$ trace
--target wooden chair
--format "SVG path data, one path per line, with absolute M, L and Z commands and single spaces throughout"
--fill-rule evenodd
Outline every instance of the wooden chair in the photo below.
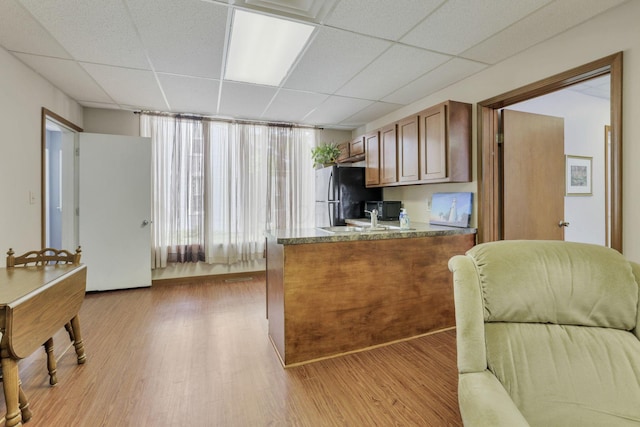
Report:
M 81 256 L 81 248 L 77 247 L 75 254 L 63 249 L 46 248 L 39 251 L 30 251 L 17 257 L 11 247 L 7 253 L 6 268 L 12 268 L 19 266 L 38 266 L 64 264 L 79 264 Z M 45 349 L 47 357 L 47 365 L 50 378 L 50 384 L 54 386 L 57 382 L 57 369 L 55 357 L 53 353 L 53 339 L 51 336 L 43 345 Z M 65 324 L 65 328 L 70 338 L 71 342 L 75 344 L 75 336 L 71 321 Z M 83 364 L 86 360 L 85 356 L 78 357 L 78 364 Z

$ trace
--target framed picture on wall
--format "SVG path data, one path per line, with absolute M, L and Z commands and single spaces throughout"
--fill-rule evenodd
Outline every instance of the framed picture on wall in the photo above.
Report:
M 592 157 L 566 155 L 566 168 L 565 172 L 566 192 L 567 196 L 592 196 Z
M 473 196 L 472 192 L 457 192 L 453 193 L 434 193 L 432 197 L 430 217 L 430 224 L 458 227 L 469 227 L 472 210 Z

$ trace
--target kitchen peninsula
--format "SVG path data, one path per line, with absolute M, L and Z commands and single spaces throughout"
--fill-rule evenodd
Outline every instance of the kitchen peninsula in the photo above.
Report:
M 267 315 L 269 323 L 269 336 L 284 366 L 290 366 L 360 350 L 414 337 L 454 326 L 453 289 L 447 263 L 451 256 L 463 253 L 474 245 L 476 229 L 470 228 L 457 228 L 413 223 L 410 230 L 389 229 L 379 232 L 362 232 L 345 226 L 344 231 L 332 232 L 321 229 L 279 230 L 267 232 Z

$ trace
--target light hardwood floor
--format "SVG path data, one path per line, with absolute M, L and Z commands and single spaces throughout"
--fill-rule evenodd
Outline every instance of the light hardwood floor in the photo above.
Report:
M 54 337 L 58 362 L 58 386 L 49 387 L 44 351 L 39 351 L 19 364 L 24 389 L 30 400 L 33 417 L 27 426 L 220 426 L 461 426 L 456 391 L 457 378 L 455 344 L 455 331 L 451 330 L 383 347 L 287 369 L 282 367 L 267 336 L 264 275 L 257 274 L 251 281 L 227 282 L 220 280 L 197 281 L 142 289 L 88 294 L 80 313 L 88 362 L 78 367 L 73 349 L 65 351 L 70 341 L 63 330 Z

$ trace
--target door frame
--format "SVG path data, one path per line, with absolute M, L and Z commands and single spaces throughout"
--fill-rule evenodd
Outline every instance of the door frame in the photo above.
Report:
M 611 156 L 610 160 L 611 186 L 610 202 L 611 214 L 610 234 L 611 238 L 611 247 L 622 253 L 622 107 L 622 84 L 623 52 L 614 54 L 483 101 L 478 103 L 477 113 L 478 209 L 478 243 L 501 240 L 503 204 L 501 182 L 502 169 L 500 162 L 500 150 L 497 138 L 499 128 L 498 111 L 504 107 L 556 91 L 610 73 L 611 81 L 610 95 L 611 115 Z
M 47 176 L 46 151 L 47 135 L 46 126 L 47 120 L 51 120 L 60 124 L 77 133 L 83 132 L 83 129 L 68 120 L 42 106 L 41 113 L 41 192 L 41 247 L 45 249 L 47 232 L 46 225 L 47 208 L 46 203 L 47 197 L 46 190 L 46 174 Z

